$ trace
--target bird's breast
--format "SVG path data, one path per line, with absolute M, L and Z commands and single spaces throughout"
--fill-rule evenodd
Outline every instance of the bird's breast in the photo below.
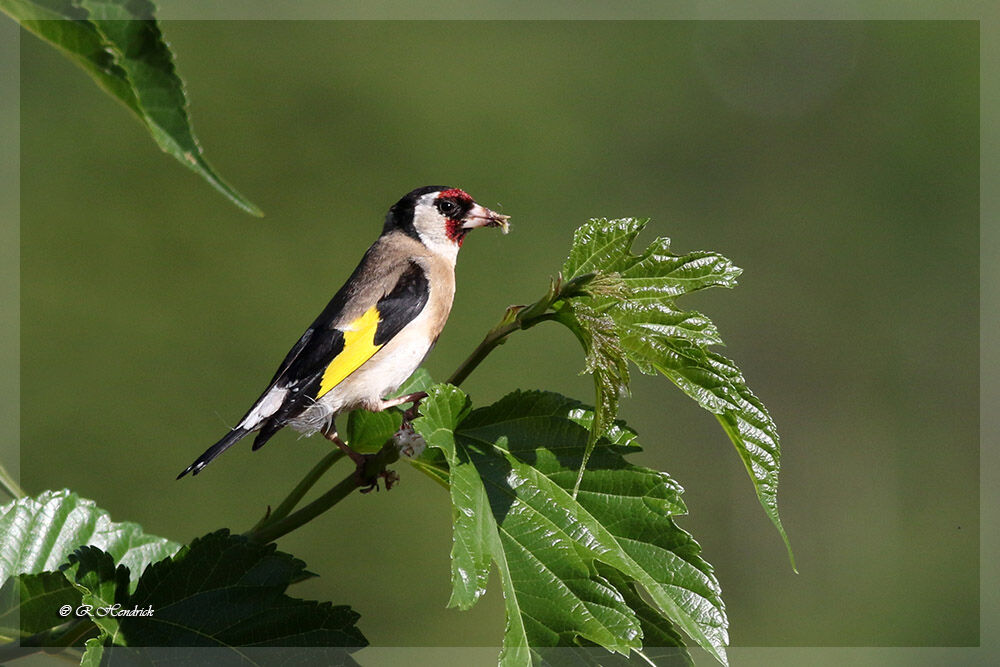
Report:
M 441 333 L 450 313 L 455 292 L 454 272 L 446 267 L 436 267 L 432 264 L 425 267 L 429 274 L 430 295 L 427 302 L 419 314 L 359 368 L 320 399 L 324 403 L 335 412 L 358 408 L 371 408 L 377 406 L 383 398 L 393 393 L 420 366 Z

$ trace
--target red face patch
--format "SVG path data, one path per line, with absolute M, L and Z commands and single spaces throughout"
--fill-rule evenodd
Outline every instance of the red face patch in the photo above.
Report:
M 462 190 L 457 188 L 453 188 L 441 192 L 438 196 L 438 198 L 454 199 L 466 202 L 472 202 L 472 197 Z
M 471 208 L 475 202 L 466 192 L 457 188 L 451 188 L 440 192 L 436 198 L 436 204 L 441 212 L 446 218 L 446 236 L 460 247 L 468 230 L 463 228 L 463 224 L 460 218 L 464 218 L 465 212 Z
M 462 223 L 463 222 L 451 219 L 446 219 L 446 234 L 449 239 L 461 246 L 468 231 L 468 230 L 462 228 Z

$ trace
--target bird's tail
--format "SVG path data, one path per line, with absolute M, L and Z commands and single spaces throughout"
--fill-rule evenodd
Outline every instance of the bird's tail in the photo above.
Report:
M 252 431 L 238 427 L 233 429 L 217 442 L 209 448 L 193 463 L 178 475 L 177 480 L 183 477 L 190 472 L 195 476 L 216 457 L 243 438 Z

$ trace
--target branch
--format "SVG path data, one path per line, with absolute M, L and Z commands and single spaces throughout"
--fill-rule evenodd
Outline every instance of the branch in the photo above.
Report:
M 1 463 L 0 465 L 0 487 L 9 495 L 16 500 L 17 499 L 23 498 L 27 495 L 24 491 L 9 473 Z
M 272 512 L 269 506 L 265 515 L 247 534 L 249 535 L 262 530 L 267 526 L 281 520 L 289 514 L 307 493 L 335 462 L 345 455 L 340 449 L 332 451 L 317 463 L 297 485 L 281 504 Z
M 499 324 L 489 331 L 481 343 L 448 379 L 447 383 L 458 387 L 495 348 L 504 343 L 509 335 L 516 331 L 530 328 L 542 322 L 556 319 L 556 315 L 551 309 L 558 301 L 583 294 L 587 285 L 594 279 L 595 274 L 587 274 L 564 283 L 561 274 L 551 280 L 548 292 L 539 300 L 528 306 L 509 306 Z
M 244 534 L 247 538 L 264 543 L 271 542 L 298 528 L 330 509 L 357 489 L 369 485 L 369 480 L 377 479 L 387 466 L 399 459 L 399 453 L 394 443 L 390 439 L 377 454 L 369 456 L 363 473 L 359 475 L 357 471 L 353 472 L 327 492 L 308 505 L 282 518 L 266 521 Z M 307 478 L 321 466 L 322 460 L 310 473 Z
M 26 637 L 11 643 L 0 646 L 0 662 L 4 663 L 42 652 L 57 657 L 65 658 L 63 651 L 75 645 L 81 640 L 99 628 L 88 618 L 81 618 L 74 621 L 62 631 L 51 629 Z

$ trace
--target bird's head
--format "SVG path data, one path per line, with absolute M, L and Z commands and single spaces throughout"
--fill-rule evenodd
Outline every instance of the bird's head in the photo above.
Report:
M 389 209 L 383 233 L 398 230 L 413 236 L 434 252 L 454 257 L 468 232 L 478 227 L 499 227 L 507 234 L 509 216 L 499 214 L 478 204 L 462 190 L 445 186 L 428 186 L 411 191 Z

